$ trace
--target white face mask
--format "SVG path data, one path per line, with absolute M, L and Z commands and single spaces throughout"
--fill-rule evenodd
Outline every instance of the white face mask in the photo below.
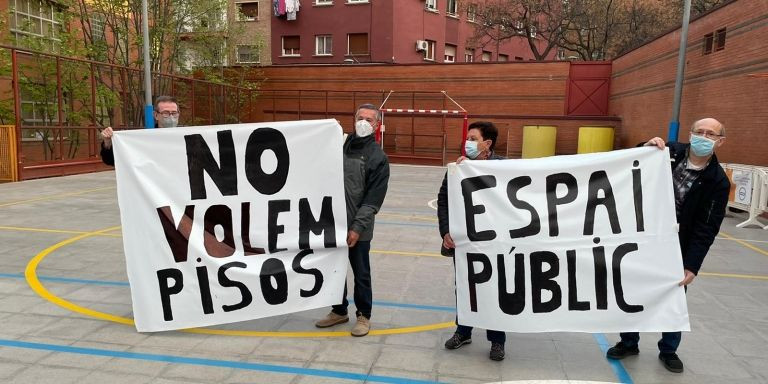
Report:
M 374 130 L 372 126 L 368 121 L 364 120 L 358 120 L 355 125 L 355 131 L 357 136 L 360 137 L 364 137 L 368 136 L 372 134 Z

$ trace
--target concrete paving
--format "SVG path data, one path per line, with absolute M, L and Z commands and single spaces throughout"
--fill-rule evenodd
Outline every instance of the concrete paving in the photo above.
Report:
M 728 216 L 701 272 L 688 293 L 692 332 L 684 334 L 679 353 L 685 364 L 684 374 L 668 373 L 657 360 L 656 334 L 642 334 L 641 353 L 617 363 L 606 360 L 603 352 L 619 338 L 615 335 L 568 333 L 508 334 L 506 360 L 497 363 L 488 359 L 489 346 L 483 331 L 475 331 L 473 344 L 451 352 L 441 346 L 454 330 L 448 323 L 436 330 L 360 337 L 280 337 L 287 332 L 314 332 L 313 320 L 326 314 L 324 309 L 215 327 L 238 331 L 276 331 L 269 337 L 229 336 L 180 332 L 138 334 L 132 326 L 109 321 L 88 312 L 131 318 L 131 303 L 119 228 L 78 239 L 80 235 L 120 225 L 113 171 L 0 185 L 0 383 L 304 383 L 373 382 L 400 383 L 426 381 L 455 383 L 584 381 L 638 383 L 768 383 L 768 230 L 734 227 L 744 216 Z M 454 290 L 452 260 L 438 255 L 440 242 L 435 213 L 428 203 L 435 198 L 445 169 L 438 167 L 393 166 L 390 190 L 378 219 L 372 251 L 374 298 L 373 329 L 425 326 L 453 322 Z M 40 262 L 35 271 L 49 295 L 35 293 L 25 278 L 25 270 L 36 256 Z M 351 322 L 332 330 L 350 330 Z

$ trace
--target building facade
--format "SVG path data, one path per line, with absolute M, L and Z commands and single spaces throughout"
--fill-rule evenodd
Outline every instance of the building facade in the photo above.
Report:
M 475 7 L 456 0 L 305 0 L 293 20 L 285 16 L 276 16 L 271 11 L 271 55 L 273 64 L 306 64 L 381 63 L 394 64 L 482 62 L 525 61 L 533 59 L 527 39 L 523 37 L 510 39 L 502 43 L 481 44 L 470 42 L 475 30 Z M 272 0 L 261 0 L 271 6 Z
M 736 0 L 691 20 L 688 31 L 686 59 L 680 115 L 679 141 L 688 142 L 691 123 L 703 117 L 713 117 L 724 123 L 727 129 L 727 144 L 716 152 L 721 162 L 768 166 L 767 145 L 765 128 L 768 123 L 768 79 L 758 75 L 768 72 L 768 40 L 764 39 L 768 31 L 768 0 Z M 672 113 L 677 62 L 681 31 L 679 28 L 613 60 L 610 99 L 610 114 L 623 119 L 623 133 L 620 139 L 622 146 L 629 147 L 655 136 L 666 138 Z
M 271 33 L 270 29 L 272 14 L 271 0 L 229 0 L 229 17 L 231 29 L 239 36 L 231 45 L 232 58 L 229 62 L 235 65 L 271 65 L 272 61 L 269 47 Z

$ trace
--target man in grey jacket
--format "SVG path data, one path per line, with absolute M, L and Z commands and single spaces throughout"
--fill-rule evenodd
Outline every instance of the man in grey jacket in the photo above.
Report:
M 344 177 L 348 230 L 347 243 L 349 247 L 349 259 L 354 277 L 354 294 L 357 322 L 350 335 L 359 337 L 367 335 L 370 329 L 370 321 L 372 305 L 372 291 L 369 256 L 371 239 L 373 235 L 375 216 L 384 201 L 388 185 L 389 173 L 388 159 L 374 139 L 373 133 L 380 120 L 380 112 L 373 104 L 363 104 L 357 109 L 356 116 L 355 132 L 347 137 L 343 147 L 344 159 Z M 324 318 L 314 324 L 319 328 L 326 328 L 349 321 L 348 311 L 347 288 L 346 284 L 342 304 L 332 306 L 331 312 Z

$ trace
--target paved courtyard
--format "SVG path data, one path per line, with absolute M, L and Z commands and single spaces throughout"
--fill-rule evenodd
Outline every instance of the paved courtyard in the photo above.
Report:
M 371 258 L 374 291 L 373 332 L 362 339 L 348 336 L 353 322 L 318 332 L 312 322 L 328 311 L 324 309 L 184 332 L 139 333 L 124 321 L 131 318 L 131 299 L 125 268 L 113 171 L 0 185 L 0 383 L 314 383 L 363 382 L 380 383 L 437 382 L 454 383 L 590 381 L 632 383 L 768 383 L 768 230 L 735 227 L 745 216 L 730 213 L 700 273 L 688 293 L 692 332 L 684 334 L 679 353 L 686 366 L 683 374 L 668 373 L 657 360 L 656 334 L 643 335 L 640 354 L 616 363 L 605 359 L 603 352 L 619 338 L 614 334 L 552 333 L 508 335 L 504 362 L 488 360 L 489 345 L 483 331 L 475 331 L 473 344 L 450 352 L 441 345 L 453 332 L 454 307 L 453 269 L 451 259 L 439 256 L 439 238 L 434 203 L 445 167 L 392 166 L 389 194 L 378 217 Z

